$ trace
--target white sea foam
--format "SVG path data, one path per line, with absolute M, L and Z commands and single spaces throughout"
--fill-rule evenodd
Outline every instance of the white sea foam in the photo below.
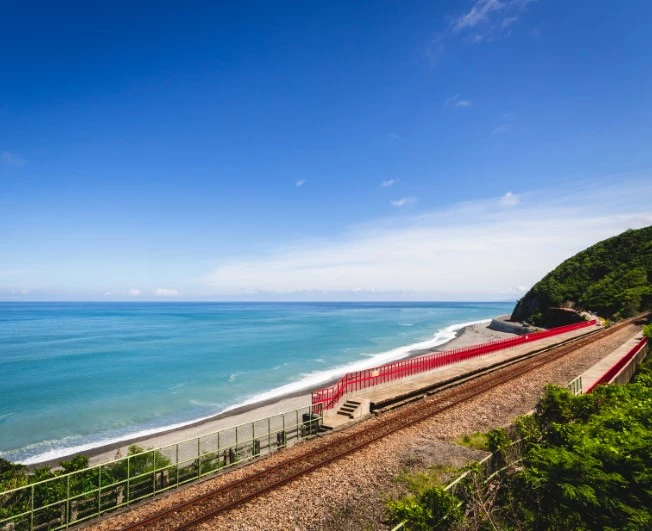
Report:
M 300 380 L 252 396 L 241 402 L 229 406 L 214 414 L 207 416 L 156 428 L 147 429 L 118 436 L 85 442 L 80 441 L 81 437 L 67 438 L 54 441 L 44 441 L 20 449 L 22 455 L 37 452 L 41 449 L 50 447 L 50 449 L 28 457 L 14 460 L 20 464 L 31 465 L 58 459 L 70 455 L 138 438 L 151 436 L 167 431 L 177 429 L 212 418 L 217 414 L 223 413 L 243 406 L 247 406 L 310 389 L 342 376 L 346 373 L 370 368 L 407 357 L 412 351 L 433 348 L 443 344 L 455 338 L 457 332 L 463 328 L 475 324 L 489 323 L 491 319 L 482 320 L 451 325 L 439 331 L 430 339 L 369 356 L 364 359 L 334 368 L 301 375 Z M 14 451 L 0 452 L 0 457 L 11 457 Z M 231 382 L 237 378 L 237 372 L 228 377 Z
M 162 427 L 147 429 L 134 433 L 129 433 L 121 436 L 80 443 L 81 437 L 73 437 L 56 440 L 44 441 L 31 445 L 25 447 L 20 450 L 21 454 L 29 453 L 37 451 L 41 448 L 51 446 L 57 447 L 28 457 L 15 460 L 16 463 L 27 465 L 33 465 L 53 460 L 57 460 L 63 457 L 130 440 L 155 435 L 167 431 L 185 427 L 186 426 L 212 418 L 214 414 L 206 417 L 178 423 Z M 10 456 L 15 452 L 9 451 L 7 452 L 0 452 L 0 457 Z

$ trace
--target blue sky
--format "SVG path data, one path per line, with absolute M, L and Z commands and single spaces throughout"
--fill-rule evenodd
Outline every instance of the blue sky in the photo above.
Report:
M 486 0 L 432 2 L 31 2 L 3 1 L 0 27 L 0 300 L 355 299 L 514 299 L 562 259 L 605 237 L 651 224 L 652 126 L 652 6 L 649 2 Z

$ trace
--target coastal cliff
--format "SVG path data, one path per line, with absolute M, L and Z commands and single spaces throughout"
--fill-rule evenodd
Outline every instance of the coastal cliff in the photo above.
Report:
M 636 230 L 629 230 L 619 235 L 602 241 L 569 258 L 535 284 L 516 305 L 511 316 L 512 321 L 526 321 L 539 326 L 557 326 L 582 320 L 578 310 L 588 310 L 608 319 L 618 319 L 628 317 L 652 307 L 652 226 Z

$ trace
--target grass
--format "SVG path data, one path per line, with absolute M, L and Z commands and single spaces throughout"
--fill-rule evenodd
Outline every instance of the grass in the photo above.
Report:
M 457 439 L 456 443 L 463 446 L 474 449 L 486 451 L 489 451 L 488 445 L 487 434 L 480 432 L 475 432 L 470 434 L 466 434 Z

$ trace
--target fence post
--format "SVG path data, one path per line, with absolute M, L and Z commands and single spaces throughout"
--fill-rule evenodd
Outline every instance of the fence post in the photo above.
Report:
M 98 485 L 97 506 L 97 515 L 101 514 L 101 491 L 102 487 L 101 478 L 101 464 L 99 468 L 98 466 Z
M 153 458 L 153 479 L 152 477 L 153 483 L 153 495 L 156 495 L 156 480 L 157 476 L 156 459 L 156 452 L 152 452 Z
M 130 464 L 131 456 L 128 456 L 127 459 L 127 505 L 129 505 L 131 501 L 130 480 L 130 475 L 131 471 L 130 468 Z
M 176 477 L 177 489 L 179 486 L 179 477 L 180 473 L 179 458 L 179 445 L 177 442 L 176 447 Z M 219 439 L 219 431 L 218 433 L 218 441 Z
M 200 452 L 200 443 L 201 439 L 199 436 L 197 439 L 197 477 L 199 478 L 201 474 Z
M 67 475 L 66 488 L 66 510 L 65 512 L 66 516 L 66 520 L 65 524 L 67 529 L 69 527 L 70 519 L 71 521 L 70 514 L 70 475 Z
M 30 509 L 30 530 L 34 530 L 34 515 L 35 493 L 35 487 L 33 484 L 31 488 Z

